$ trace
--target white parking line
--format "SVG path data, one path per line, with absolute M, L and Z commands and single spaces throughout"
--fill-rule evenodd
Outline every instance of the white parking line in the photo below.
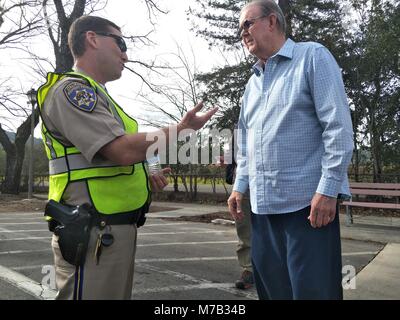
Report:
M 367 255 L 375 255 L 379 253 L 379 251 L 366 251 L 362 252 L 354 252 L 346 253 L 342 253 L 342 256 L 350 256 Z
M 162 258 L 142 259 L 136 259 L 136 262 L 139 263 L 160 262 L 177 262 L 206 261 L 211 261 L 232 260 L 237 260 L 237 256 L 227 256 L 225 257 L 198 257 L 178 258 Z
M 24 230 L 4 230 L 0 228 L 0 233 L 16 233 L 33 232 L 49 232 L 49 230 L 47 229 L 36 229 L 28 230 L 30 229 Z
M 12 267 L 9 268 L 15 271 L 33 270 L 36 269 L 42 269 L 44 265 L 43 264 L 41 265 L 24 266 Z
M 0 217 L 0 221 L 5 220 L 35 220 L 33 219 L 39 220 L 39 219 L 43 221 L 44 221 L 44 220 L 43 216 L 40 216 L 36 217 Z
M 141 247 L 162 246 L 184 245 L 194 245 L 213 244 L 225 244 L 236 243 L 239 241 L 235 240 L 233 241 L 215 241 L 195 242 L 176 242 L 164 243 L 144 244 L 139 244 L 136 246 Z
M 185 225 L 189 223 L 187 222 L 178 222 L 180 223 L 176 222 L 178 223 L 159 223 L 147 224 L 146 222 L 145 227 L 158 226 L 170 226 L 181 225 Z
M 228 256 L 224 257 L 202 257 L 180 258 L 164 258 L 142 259 L 135 259 L 135 263 L 144 263 L 165 262 L 181 262 L 202 261 L 224 261 L 237 260 L 237 256 Z M 38 269 L 43 267 L 43 265 L 32 265 L 30 266 L 19 266 L 11 267 L 9 268 L 16 271 L 27 270 Z M 47 251 L 51 251 L 51 249 L 49 250 L 45 250 Z
M 6 213 L 0 213 L 0 216 L 8 216 L 6 215 L 15 216 L 24 216 L 35 215 L 43 217 L 44 216 L 43 212 L 8 212 Z
M 14 222 L 0 223 L 0 225 L 28 225 L 39 224 L 43 225 L 47 224 L 46 221 L 42 221 L 44 222 Z
M 10 269 L 0 265 L 0 279 L 1 279 L 7 282 L 26 293 L 39 299 L 46 300 L 54 299 L 56 295 L 56 292 L 45 286 L 21 274 Z
M 0 252 L 0 255 L 4 255 L 19 254 L 33 253 L 48 252 L 53 250 L 50 248 L 47 249 L 33 250 L 22 250 L 4 251 Z
M 53 237 L 25 237 L 23 238 L 12 238 L 4 239 L 0 239 L 0 242 L 11 241 L 20 241 L 27 240 L 25 241 L 32 240 L 39 240 L 50 239 Z
M 185 231 L 167 232 L 152 232 L 138 233 L 139 236 L 144 235 L 146 236 L 151 235 L 168 235 L 187 234 L 194 234 L 213 233 L 230 233 L 233 231 L 229 230 L 205 230 L 201 231 Z
M 158 293 L 174 291 L 181 291 L 201 289 L 225 289 L 224 292 L 228 289 L 233 289 L 233 283 L 199 283 L 201 284 L 185 285 L 171 286 L 154 288 L 146 289 L 141 289 L 133 290 L 133 295 L 137 294 Z
M 143 263 L 137 263 L 137 266 L 155 272 L 168 275 L 178 279 L 190 282 L 194 282 L 196 285 L 192 287 L 186 285 L 182 287 L 183 290 L 198 289 L 202 289 L 208 285 L 214 285 L 216 289 L 230 293 L 235 295 L 244 297 L 255 300 L 258 300 L 258 296 L 252 292 L 239 290 L 233 287 L 233 284 L 219 286 L 212 282 L 207 280 L 202 279 L 198 279 L 190 275 L 170 270 L 157 267 Z M 146 290 L 152 290 L 150 292 L 163 292 L 175 290 L 180 288 L 181 286 L 168 286 L 170 287 L 165 287 L 150 289 L 143 289 Z M 139 293 L 143 292 L 139 290 L 135 290 L 135 286 L 132 294 Z

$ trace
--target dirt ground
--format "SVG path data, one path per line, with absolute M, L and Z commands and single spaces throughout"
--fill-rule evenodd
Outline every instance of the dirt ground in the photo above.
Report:
M 27 194 L 13 195 L 4 194 L 0 194 L 0 213 L 5 212 L 23 212 L 42 211 L 43 213 L 47 201 L 43 200 L 34 198 L 32 199 L 28 199 Z
M 21 212 L 44 211 L 47 200 L 37 199 L 39 198 L 28 199 L 26 194 L 12 195 L 0 194 L 0 212 Z M 153 206 L 151 206 L 150 212 L 171 211 L 179 209 L 180 208 Z
M 27 199 L 27 194 L 13 195 L 0 194 L 0 214 L 6 212 L 35 212 L 33 211 L 43 212 L 47 201 L 45 200 L 35 198 L 31 199 Z M 223 211 L 223 207 L 221 207 L 221 211 L 213 213 L 192 217 L 170 218 L 166 218 L 169 220 L 173 220 L 201 222 L 210 223 L 214 219 L 226 219 L 231 220 L 231 217 L 228 211 Z M 149 212 L 173 211 L 179 209 L 179 207 L 164 207 L 160 206 L 152 205 Z
M 9 212 L 31 212 L 36 211 L 43 212 L 46 204 L 46 200 L 35 198 L 31 199 L 27 199 L 27 194 L 14 195 L 0 194 L 0 213 Z M 214 219 L 225 219 L 232 220 L 232 219 L 226 207 L 221 206 L 221 210 L 217 212 L 197 216 L 174 218 L 176 220 L 193 221 L 210 223 Z M 391 210 L 377 209 L 373 210 L 360 208 L 353 208 L 353 215 L 369 215 L 391 217 L 400 217 L 400 210 Z M 179 209 L 180 208 L 175 208 L 152 205 L 149 212 L 171 211 Z M 341 208 L 341 213 L 344 213 L 344 208 Z M 180 202 L 179 200 L 175 202 Z

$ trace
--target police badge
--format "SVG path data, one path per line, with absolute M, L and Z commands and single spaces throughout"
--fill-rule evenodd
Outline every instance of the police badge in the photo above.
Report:
M 66 97 L 71 104 L 75 107 L 83 111 L 88 112 L 92 112 L 96 105 L 97 101 L 97 96 L 94 89 L 79 83 L 73 82 L 66 86 L 63 90 Z

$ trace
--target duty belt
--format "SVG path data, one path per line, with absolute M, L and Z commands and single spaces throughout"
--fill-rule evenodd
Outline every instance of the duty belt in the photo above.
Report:
M 145 221 L 145 214 L 148 209 L 148 205 L 145 206 L 136 210 L 129 212 L 125 213 L 109 214 L 103 214 L 96 211 L 92 208 L 90 209 L 91 213 L 91 225 L 92 227 L 96 226 L 102 229 L 103 228 L 108 225 L 126 225 L 135 224 L 139 227 L 143 225 Z M 49 231 L 54 232 L 55 227 L 60 224 L 56 220 L 52 219 L 53 220 L 48 221 L 48 225 Z
M 94 226 L 98 226 L 102 228 L 106 226 L 107 225 L 126 225 L 133 224 L 137 223 L 143 213 L 143 209 L 141 208 L 127 213 L 111 214 L 103 214 L 96 212 L 93 216 L 92 225 Z

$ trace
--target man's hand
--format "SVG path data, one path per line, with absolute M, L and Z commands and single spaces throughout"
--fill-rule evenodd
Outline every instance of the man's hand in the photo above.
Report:
M 198 112 L 202 109 L 203 105 L 203 102 L 201 102 L 198 104 L 192 109 L 186 113 L 178 125 L 178 129 L 182 130 L 185 129 L 190 129 L 197 130 L 203 127 L 206 122 L 217 112 L 218 108 L 217 106 L 204 114 L 200 115 L 195 114 Z
M 163 190 L 168 184 L 168 182 L 164 174 L 170 173 L 171 172 L 171 168 L 168 167 L 161 170 L 159 173 L 150 175 L 149 178 L 152 192 L 159 192 Z
M 313 197 L 311 204 L 310 216 L 307 218 L 310 220 L 311 226 L 315 228 L 325 226 L 334 220 L 336 214 L 337 200 L 336 198 L 330 197 L 317 193 Z
M 243 194 L 239 192 L 233 190 L 227 202 L 230 213 L 234 220 L 241 220 L 244 216 L 241 205 L 242 203 L 243 198 Z

